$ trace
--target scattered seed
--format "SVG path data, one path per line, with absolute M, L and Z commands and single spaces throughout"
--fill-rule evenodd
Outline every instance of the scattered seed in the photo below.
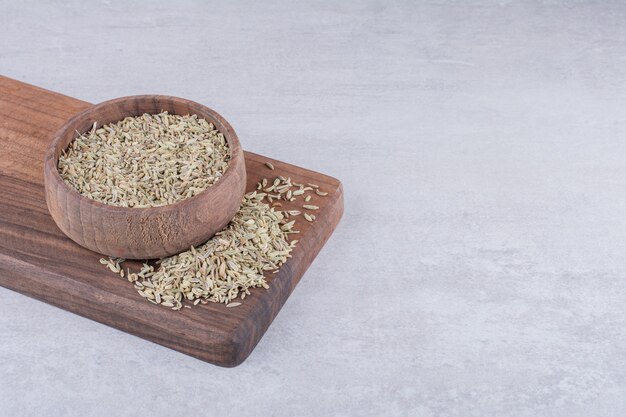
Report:
M 265 164 L 270 170 L 274 170 L 274 168 L 273 164 L 269 162 L 265 162 Z
M 318 206 L 312 205 L 305 205 L 307 204 L 303 205 L 303 209 L 304 208 L 308 210 L 318 210 L 319 208 Z
M 178 310 L 182 308 L 184 299 L 195 305 L 209 301 L 228 304 L 245 294 L 249 294 L 249 288 L 258 287 L 269 288 L 263 274 L 278 270 L 289 258 L 294 246 L 294 241 L 289 242 L 289 235 L 294 233 L 295 220 L 287 221 L 286 212 L 276 211 L 265 202 L 270 199 L 270 195 L 254 191 L 246 194 L 238 212 L 230 223 L 207 242 L 177 255 L 161 259 L 155 265 L 144 263 L 139 273 L 128 273 L 140 295 L 151 302 Z M 121 259 L 105 259 L 100 262 L 113 269 L 120 268 Z M 277 186 L 290 180 L 279 180 Z

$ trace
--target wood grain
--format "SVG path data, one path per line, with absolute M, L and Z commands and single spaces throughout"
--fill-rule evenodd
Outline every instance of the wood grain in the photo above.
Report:
M 43 163 L 45 151 L 53 134 L 72 116 L 92 106 L 88 103 L 0 76 L 0 133 L 4 154 L 0 161 L 0 188 L 3 197 L 0 201 L 0 285 L 59 307 L 220 366 L 236 366 L 248 357 L 336 226 L 343 212 L 343 193 L 341 184 L 337 179 L 245 151 L 248 190 L 252 190 L 259 179 L 280 175 L 292 177 L 294 181 L 316 183 L 330 194 L 326 197 L 314 197 L 313 203 L 320 207 L 316 222 L 310 223 L 299 218 L 295 227 L 301 231 L 299 242 L 290 259 L 277 274 L 269 274 L 270 290 L 252 290 L 252 294 L 240 307 L 230 308 L 212 303 L 177 312 L 145 302 L 128 282 L 107 271 L 98 261 L 101 256 L 78 245 L 65 236 L 55 224 L 46 207 L 43 183 Z M 263 164 L 268 160 L 277 168 L 272 172 Z
M 69 237 L 80 245 L 99 253 L 129 259 L 148 259 L 164 257 L 178 253 L 204 242 L 226 226 L 236 213 L 245 192 L 246 174 L 244 155 L 235 131 L 225 119 L 212 109 L 189 100 L 169 96 L 145 95 L 118 98 L 87 108 L 67 121 L 53 136 L 44 159 L 44 180 L 46 199 L 49 210 L 58 227 Z M 96 122 L 97 127 L 132 116 L 139 116 L 145 113 L 155 114 L 163 111 L 181 115 L 195 114 L 213 123 L 224 136 L 229 146 L 231 157 L 228 168 L 218 182 L 195 196 L 170 205 L 144 208 L 130 208 L 107 205 L 83 196 L 63 180 L 57 170 L 58 158 L 76 136 L 76 132 L 84 133 L 92 128 Z

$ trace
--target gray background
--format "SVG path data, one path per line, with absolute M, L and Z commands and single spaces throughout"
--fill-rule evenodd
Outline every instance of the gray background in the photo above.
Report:
M 626 383 L 626 116 L 626 5 L 619 2 L 312 2 L 308 1 L 262 2 L 64 2 L 37 3 L 0 0 L 0 73 L 92 102 L 137 93 L 165 93 L 189 98 L 216 108 L 233 123 L 246 149 L 335 176 L 344 182 L 346 207 L 343 221 L 249 359 L 237 369 L 218 368 L 6 290 L 0 290 L 0 415 L 96 416 L 200 414 L 254 416 L 624 416 Z

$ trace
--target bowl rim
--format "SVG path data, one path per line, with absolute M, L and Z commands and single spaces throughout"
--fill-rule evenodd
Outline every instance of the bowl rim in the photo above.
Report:
M 82 203 L 88 204 L 99 210 L 117 212 L 118 214 L 127 213 L 139 214 L 149 211 L 155 213 L 159 212 L 164 213 L 172 211 L 178 211 L 186 205 L 193 204 L 197 201 L 206 198 L 217 189 L 227 182 L 223 180 L 228 176 L 238 175 L 233 167 L 243 156 L 243 151 L 236 132 L 226 119 L 213 109 L 191 100 L 169 95 L 154 95 L 144 94 L 119 97 L 96 104 L 78 113 L 66 121 L 53 135 L 45 155 L 44 170 L 44 181 L 51 180 L 57 185 L 64 187 L 71 195 Z M 130 101 L 140 101 L 143 100 L 165 100 L 196 108 L 202 112 L 210 115 L 213 120 L 206 120 L 215 124 L 219 132 L 223 134 L 228 144 L 231 158 L 226 170 L 217 182 L 206 188 L 196 195 L 171 204 L 167 204 L 159 206 L 141 207 L 128 207 L 109 205 L 85 196 L 64 181 L 58 170 L 58 160 L 55 156 L 57 146 L 72 125 L 103 108 L 110 107 L 118 107 Z M 206 119 L 205 115 L 189 112 L 202 118 Z M 46 171 L 51 173 L 52 179 L 46 175 Z M 115 123 L 114 120 L 105 124 Z M 177 114 L 164 109 L 171 114 Z M 74 137 L 66 147 L 76 138 Z

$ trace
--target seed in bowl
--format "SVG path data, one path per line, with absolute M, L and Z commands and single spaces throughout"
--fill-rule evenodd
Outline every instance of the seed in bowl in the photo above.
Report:
M 95 125 L 90 131 L 76 137 L 59 157 L 58 170 L 65 182 L 86 197 L 109 205 L 127 207 L 152 207 L 171 204 L 196 195 L 217 182 L 228 168 L 230 154 L 227 141 L 212 123 L 195 115 L 174 115 L 164 112 L 157 114 L 146 114 L 134 117 L 128 117 L 118 122 L 105 125 L 99 128 Z

